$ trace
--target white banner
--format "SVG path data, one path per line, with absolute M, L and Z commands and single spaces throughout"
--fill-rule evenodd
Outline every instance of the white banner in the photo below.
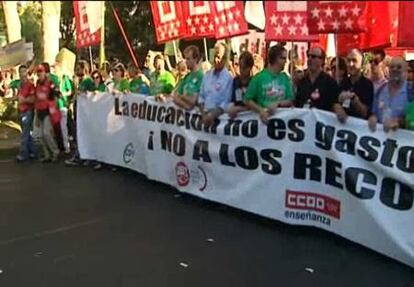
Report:
M 80 96 L 78 102 L 78 141 L 81 157 L 100 161 L 129 168 L 145 174 L 148 178 L 169 184 L 181 191 L 287 223 L 318 227 L 340 235 L 414 267 L 414 176 L 414 135 L 408 131 L 401 130 L 385 134 L 380 125 L 375 133 L 369 131 L 366 121 L 350 118 L 346 125 L 339 124 L 335 116 L 324 111 L 297 109 L 282 109 L 264 126 L 255 114 L 245 114 L 232 121 L 225 114 L 208 130 L 202 125 L 200 115 L 180 109 L 171 104 L 158 104 L 149 98 L 131 94 L 114 97 L 108 94 Z

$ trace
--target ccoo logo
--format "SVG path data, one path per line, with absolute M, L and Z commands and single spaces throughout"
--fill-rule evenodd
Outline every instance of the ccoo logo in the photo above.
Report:
M 123 154 L 123 159 L 124 163 L 128 164 L 129 163 L 132 161 L 135 155 L 135 149 L 133 144 L 131 143 L 129 143 L 125 146 Z

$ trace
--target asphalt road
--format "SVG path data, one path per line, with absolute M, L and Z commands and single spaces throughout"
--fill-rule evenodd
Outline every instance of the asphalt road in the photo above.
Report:
M 143 176 L 130 171 L 121 171 L 114 173 L 109 170 L 96 172 L 89 168 L 67 168 L 63 164 L 15 163 L 10 152 L 0 152 L 0 287 L 39 286 L 145 286 L 250 286 L 319 286 L 343 286 L 414 287 L 414 269 L 330 233 L 312 228 L 292 226 L 263 218 L 186 195 L 181 196 L 171 187 L 148 180 Z

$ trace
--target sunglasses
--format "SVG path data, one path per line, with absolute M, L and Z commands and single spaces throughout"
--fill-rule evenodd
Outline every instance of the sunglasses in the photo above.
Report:
M 312 59 L 317 59 L 315 58 L 319 59 L 322 59 L 322 56 L 318 55 L 309 54 L 311 55 L 307 56 Z
M 375 58 L 376 59 L 372 59 L 368 62 L 371 64 L 377 65 L 380 64 L 381 61 L 380 60 Z
M 95 80 L 100 79 L 100 77 L 98 76 L 93 76 L 92 78 Z

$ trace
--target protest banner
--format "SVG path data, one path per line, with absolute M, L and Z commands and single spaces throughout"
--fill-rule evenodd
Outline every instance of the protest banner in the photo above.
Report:
M 0 67 L 4 69 L 7 68 L 12 68 L 18 65 L 24 64 L 32 60 L 34 56 L 33 49 L 33 43 L 26 43 L 24 39 L 23 39 L 7 45 L 1 48 L 0 49 Z
M 78 143 L 81 157 L 124 167 L 143 173 L 149 178 L 175 187 L 181 191 L 290 224 L 313 226 L 332 232 L 414 267 L 413 187 L 414 159 L 413 134 L 405 129 L 386 134 L 380 125 L 375 133 L 370 131 L 366 121 L 349 117 L 346 125 L 340 124 L 334 115 L 325 111 L 301 109 L 280 109 L 269 121 L 267 125 L 263 124 L 255 114 L 247 113 L 233 120 L 223 114 L 211 127 L 205 127 L 202 123 L 200 114 L 183 110 L 170 103 L 163 105 L 141 95 L 131 94 L 116 96 L 104 93 L 96 95 L 81 95 L 78 100 Z

